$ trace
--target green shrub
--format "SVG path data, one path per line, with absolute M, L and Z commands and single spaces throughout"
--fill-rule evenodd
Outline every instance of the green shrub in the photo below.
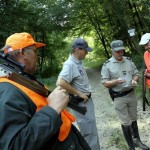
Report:
M 143 57 L 142 55 L 137 54 L 135 55 L 130 56 L 130 57 L 135 64 L 139 71 L 140 70 L 142 69 L 144 65 L 142 64 L 144 64 Z
M 97 58 L 87 57 L 84 61 L 84 66 L 90 68 L 101 68 L 103 64 L 106 60 L 106 58 L 102 57 L 104 58 Z
M 39 78 L 39 80 L 51 90 L 55 89 L 56 87 L 57 76 L 58 77 L 56 74 L 55 76 L 53 76 L 49 78 Z

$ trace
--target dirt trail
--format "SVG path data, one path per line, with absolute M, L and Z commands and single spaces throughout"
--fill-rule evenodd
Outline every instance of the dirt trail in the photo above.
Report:
M 87 71 L 88 76 L 93 90 L 92 96 L 95 106 L 95 111 L 97 126 L 100 140 L 101 150 L 125 150 L 125 149 L 121 147 L 121 143 L 117 141 L 121 138 L 125 146 L 124 138 L 123 140 L 122 135 L 120 124 L 119 121 L 114 109 L 113 103 L 109 96 L 108 91 L 106 88 L 104 88 L 100 82 L 100 70 L 88 68 Z M 141 138 L 142 141 L 150 147 L 150 106 L 148 109 L 147 107 L 145 112 L 142 111 L 142 107 L 141 100 L 139 100 L 138 105 L 138 121 Z M 115 143 L 118 143 L 118 146 L 116 146 L 117 144 Z

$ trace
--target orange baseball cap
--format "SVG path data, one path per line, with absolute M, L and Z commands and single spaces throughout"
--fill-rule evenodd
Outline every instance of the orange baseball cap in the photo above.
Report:
M 34 45 L 36 46 L 36 48 L 42 47 L 46 45 L 47 44 L 36 42 L 35 42 L 33 38 L 29 33 L 24 32 L 22 33 L 17 33 L 13 34 L 7 38 L 5 45 L 7 45 L 11 47 L 9 48 L 5 51 L 6 53 L 12 51 L 22 49 L 29 46 Z

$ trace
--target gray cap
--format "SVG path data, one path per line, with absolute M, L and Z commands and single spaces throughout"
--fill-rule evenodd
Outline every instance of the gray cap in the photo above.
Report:
M 139 45 L 143 45 L 147 44 L 150 40 L 150 33 L 145 33 L 141 38 Z
M 75 50 L 75 48 L 80 48 L 84 49 L 88 51 L 92 51 L 92 48 L 90 48 L 85 40 L 81 38 L 78 38 L 74 39 L 74 40 L 72 44 L 72 46 Z
M 121 40 L 114 40 L 116 41 L 112 41 L 111 44 L 111 49 L 115 51 L 124 50 L 125 48 L 123 44 L 123 41 Z

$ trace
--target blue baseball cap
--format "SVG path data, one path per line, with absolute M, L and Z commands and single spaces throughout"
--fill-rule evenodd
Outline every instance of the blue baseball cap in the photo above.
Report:
M 75 48 L 80 48 L 84 49 L 88 51 L 92 51 L 92 48 L 88 46 L 87 42 L 83 39 L 81 38 L 78 38 L 74 39 L 74 40 L 72 44 L 72 46 L 75 50 Z

